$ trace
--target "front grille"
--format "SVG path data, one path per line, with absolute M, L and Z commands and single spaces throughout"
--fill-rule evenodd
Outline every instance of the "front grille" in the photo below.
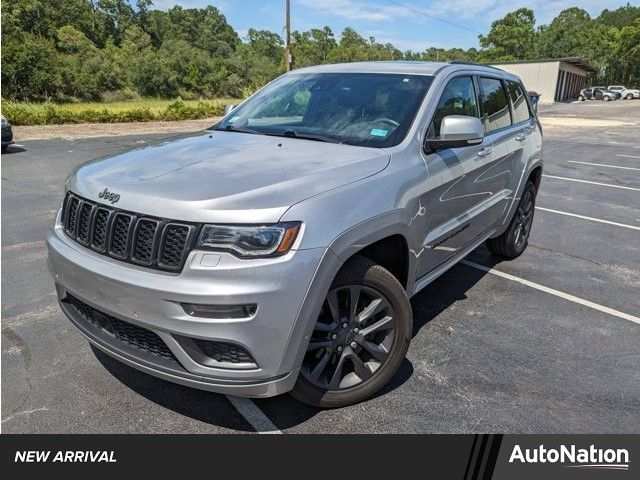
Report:
M 77 221 L 77 238 L 78 242 L 86 246 L 89 244 L 89 240 L 91 217 L 94 209 L 94 205 L 85 202 L 81 204 Z
M 97 252 L 119 260 L 156 269 L 176 272 L 181 270 L 188 254 L 193 247 L 197 229 L 195 225 L 163 219 L 147 217 L 139 214 L 108 207 L 90 201 L 68 192 L 63 205 L 62 220 L 65 234 L 80 244 Z
M 170 268 L 175 268 L 181 264 L 184 249 L 183 246 L 186 242 L 189 235 L 189 227 L 185 225 L 177 225 L 167 225 L 163 234 L 163 239 L 161 247 L 161 251 L 158 264 Z
M 198 339 L 194 339 L 194 341 L 200 350 L 207 356 L 214 359 L 219 362 L 236 363 L 255 363 L 255 361 L 249 352 L 241 346 L 232 344 Z
M 176 360 L 174 356 L 167 346 L 158 335 L 151 331 L 139 326 L 131 324 L 99 311 L 81 301 L 73 296 L 68 294 L 64 301 L 73 306 L 83 319 L 91 324 L 115 337 L 122 342 L 150 354 L 161 357 Z

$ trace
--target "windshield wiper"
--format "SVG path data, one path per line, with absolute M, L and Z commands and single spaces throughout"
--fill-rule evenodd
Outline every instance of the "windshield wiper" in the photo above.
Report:
M 293 130 L 286 130 L 280 135 L 282 136 L 296 138 L 304 139 L 323 142 L 337 143 L 341 143 L 335 139 L 327 136 L 314 134 L 300 134 Z
M 265 135 L 265 133 L 259 131 L 244 127 L 236 127 L 231 125 L 227 125 L 223 128 L 215 128 L 215 130 L 224 131 L 236 132 L 241 133 L 247 133 L 252 134 Z

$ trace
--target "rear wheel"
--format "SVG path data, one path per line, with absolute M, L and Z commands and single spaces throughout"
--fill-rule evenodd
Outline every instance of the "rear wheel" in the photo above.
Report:
M 579 95 L 578 98 L 579 101 L 584 101 L 585 99 L 586 98 L 582 95 Z
M 403 287 L 391 273 L 367 258 L 356 256 L 347 263 L 336 277 L 324 302 L 323 307 L 312 334 L 296 385 L 291 393 L 298 400 L 313 406 L 325 408 L 341 407 L 359 402 L 371 396 L 386 384 L 398 369 L 405 356 L 410 341 L 412 329 L 412 314 L 409 300 Z
M 489 250 L 494 254 L 507 258 L 514 258 L 520 255 L 527 247 L 535 209 L 536 186 L 530 179 L 526 185 L 515 213 L 506 231 L 498 237 L 487 240 L 486 245 Z

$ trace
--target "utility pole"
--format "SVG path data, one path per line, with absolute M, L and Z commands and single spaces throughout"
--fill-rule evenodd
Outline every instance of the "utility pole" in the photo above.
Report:
M 286 24 L 285 55 L 285 68 L 287 72 L 291 70 L 291 65 L 292 61 L 290 43 L 290 0 L 286 0 Z

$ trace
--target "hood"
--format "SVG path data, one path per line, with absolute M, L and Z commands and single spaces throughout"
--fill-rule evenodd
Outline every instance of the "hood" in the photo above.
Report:
M 388 164 L 390 155 L 382 149 L 351 146 L 300 139 L 230 132 L 212 131 L 166 141 L 136 149 L 111 157 L 95 160 L 79 167 L 68 180 L 68 189 L 90 200 L 109 205 L 119 194 L 115 207 L 148 215 L 185 221 L 229 223 L 275 223 L 290 206 L 314 195 L 354 182 L 383 170 Z M 106 199 L 97 196 L 106 189 L 113 194 Z

